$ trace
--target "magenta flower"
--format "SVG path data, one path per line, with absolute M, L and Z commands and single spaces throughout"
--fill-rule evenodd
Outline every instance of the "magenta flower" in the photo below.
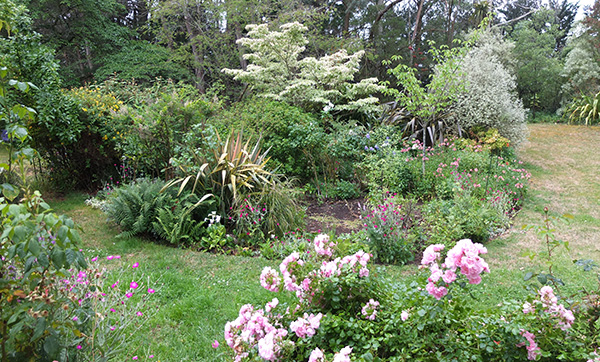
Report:
M 119 282 L 118 281 L 116 282 L 110 286 L 112 287 L 110 288 L 114 288 L 112 289 L 116 288 Z
M 133 294 L 134 293 L 126 293 L 126 297 L 129 298 L 131 298 Z
M 78 319 L 77 315 L 76 317 L 75 315 L 72 319 L 73 321 L 77 321 Z
M 149 288 L 148 291 L 149 294 L 151 294 L 155 293 L 155 290 L 151 288 Z
M 219 347 L 219 343 L 216 339 L 212 344 L 212 348 L 216 348 L 215 349 Z
M 77 345 L 76 349 L 77 348 L 79 350 L 83 349 L 82 348 L 82 346 L 81 345 Z
M 137 262 L 133 264 L 132 267 L 133 268 L 137 268 L 139 265 L 139 263 Z
M 98 260 L 98 257 L 95 257 L 90 260 L 93 262 L 94 262 Z
M 139 311 L 135 314 L 138 316 L 143 316 L 143 313 Z
M 133 289 L 137 289 L 138 285 L 134 280 L 132 283 L 131 281 L 130 288 Z
M 131 359 L 134 360 L 138 360 L 138 358 L 139 357 L 135 356 Z
M 115 257 L 111 255 L 110 255 L 106 257 L 107 260 L 111 260 Z

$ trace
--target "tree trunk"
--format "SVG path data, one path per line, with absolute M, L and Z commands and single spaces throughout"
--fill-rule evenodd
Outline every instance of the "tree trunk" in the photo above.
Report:
M 345 10 L 344 14 L 343 23 L 342 34 L 341 32 L 342 37 L 349 37 L 349 31 L 350 17 L 352 13 L 351 9 L 352 7 L 352 0 L 344 0 L 343 2 Z
M 379 34 L 383 33 L 383 28 L 380 22 L 384 15 L 397 4 L 405 0 L 394 0 L 379 12 L 373 22 L 369 36 L 369 41 L 373 41 L 374 39 L 375 33 L 375 29 L 377 29 Z M 384 0 L 380 0 L 377 4 L 383 6 L 384 4 Z
M 454 0 L 446 0 L 446 5 L 448 9 L 447 18 L 447 45 L 450 47 L 452 43 L 455 23 L 453 19 L 452 20 L 452 16 L 454 5 Z
M 189 38 L 195 63 L 193 66 L 196 79 L 196 87 L 201 93 L 205 93 L 204 80 L 205 75 L 203 70 L 201 66 L 203 62 L 202 55 L 196 42 L 196 37 L 193 30 L 189 14 L 186 8 L 184 15 L 184 21 L 188 37 Z
M 241 25 L 239 22 L 235 22 L 234 26 L 236 43 L 239 55 L 239 59 L 241 68 L 245 71 L 247 68 L 247 60 L 243 57 L 244 53 L 244 50 L 241 44 L 240 45 L 237 41 L 242 38 L 242 30 Z
M 93 72 L 93 66 L 91 54 L 91 49 L 89 45 L 89 41 L 87 39 L 85 42 L 85 53 L 87 65 L 91 73 L 92 70 Z
M 417 50 L 420 45 L 420 36 L 422 24 L 424 0 L 419 0 L 418 10 L 416 15 L 414 31 L 411 40 L 409 48 L 410 53 L 410 57 L 409 66 L 414 66 L 414 60 L 415 54 Z

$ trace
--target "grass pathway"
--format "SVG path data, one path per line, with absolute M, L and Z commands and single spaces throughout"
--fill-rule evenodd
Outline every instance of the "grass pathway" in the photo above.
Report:
M 572 214 L 573 218 L 568 224 L 562 223 L 556 225 L 556 234 L 558 238 L 569 242 L 570 252 L 561 251 L 557 254 L 555 271 L 566 283 L 566 291 L 576 292 L 583 285 L 589 288 L 597 288 L 597 280 L 594 273 L 584 273 L 571 262 L 577 259 L 592 259 L 600 263 L 600 128 L 577 126 L 545 124 L 529 125 L 530 135 L 528 140 L 519 151 L 519 157 L 524 161 L 524 165 L 532 174 L 528 198 L 524 208 L 515 219 L 513 228 L 501 238 L 491 241 L 488 245 L 489 253 L 487 259 L 493 272 L 487 282 L 492 292 L 490 296 L 494 301 L 498 297 L 512 295 L 516 297 L 525 293 L 522 287 L 522 278 L 526 271 L 542 271 L 543 266 L 532 267 L 532 263 L 525 253 L 530 252 L 540 253 L 544 251 L 545 246 L 533 231 L 523 232 L 522 225 L 541 225 L 544 206 L 549 208 L 551 215 Z

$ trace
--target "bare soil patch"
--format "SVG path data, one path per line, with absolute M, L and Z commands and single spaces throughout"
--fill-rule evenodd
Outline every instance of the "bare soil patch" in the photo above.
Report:
M 306 214 L 306 224 L 308 232 L 312 232 L 335 231 L 336 235 L 360 230 L 362 226 L 360 219 L 362 207 L 367 203 L 364 198 L 349 200 L 337 200 L 322 202 L 318 202 L 318 200 L 312 199 L 308 201 L 308 208 Z

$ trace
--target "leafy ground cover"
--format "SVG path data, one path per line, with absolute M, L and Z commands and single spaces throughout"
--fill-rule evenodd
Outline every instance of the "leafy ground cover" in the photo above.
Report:
M 164 361 L 228 360 L 229 356 L 223 346 L 215 349 L 211 345 L 215 339 L 223 342 L 223 327 L 227 321 L 235 319 L 242 304 L 264 305 L 272 296 L 257 283 L 263 266 L 275 267 L 277 263 L 260 258 L 215 255 L 190 251 L 148 243 L 136 238 L 126 239 L 115 238 L 119 232 L 107 223 L 104 213 L 83 204 L 87 195 L 71 194 L 63 198 L 50 199 L 50 203 L 57 212 L 69 215 L 83 227 L 82 238 L 86 255 L 105 257 L 111 255 L 122 255 L 121 259 L 108 265 L 112 267 L 138 262 L 150 279 L 157 280 L 162 287 L 153 302 L 158 309 L 145 327 L 137 332 L 132 346 L 149 346 L 142 350 L 129 350 L 125 357 L 154 355 L 156 359 Z M 543 252 L 544 244 L 532 231 L 522 231 L 521 225 L 540 224 L 544 206 L 554 215 L 569 213 L 574 216 L 569 224 L 557 225 L 556 236 L 569 241 L 570 252 L 558 252 L 555 273 L 565 281 L 564 294 L 574 293 L 584 287 L 592 290 L 597 284 L 593 273 L 584 273 L 571 262 L 575 259 L 589 259 L 600 260 L 600 211 L 598 205 L 600 198 L 600 187 L 596 178 L 600 165 L 600 155 L 590 152 L 600 140 L 600 131 L 595 128 L 545 124 L 529 126 L 531 134 L 519 155 L 533 176 L 528 200 L 514 221 L 514 227 L 504 235 L 489 242 L 487 260 L 492 272 L 485 276 L 481 286 L 472 290 L 476 305 L 482 309 L 494 307 L 502 299 L 521 298 L 528 294 L 522 277 L 529 271 L 542 271 L 544 266 L 537 257 L 532 264 L 527 254 Z M 392 280 L 413 278 L 418 272 L 415 266 L 396 267 L 380 265 L 375 272 Z

